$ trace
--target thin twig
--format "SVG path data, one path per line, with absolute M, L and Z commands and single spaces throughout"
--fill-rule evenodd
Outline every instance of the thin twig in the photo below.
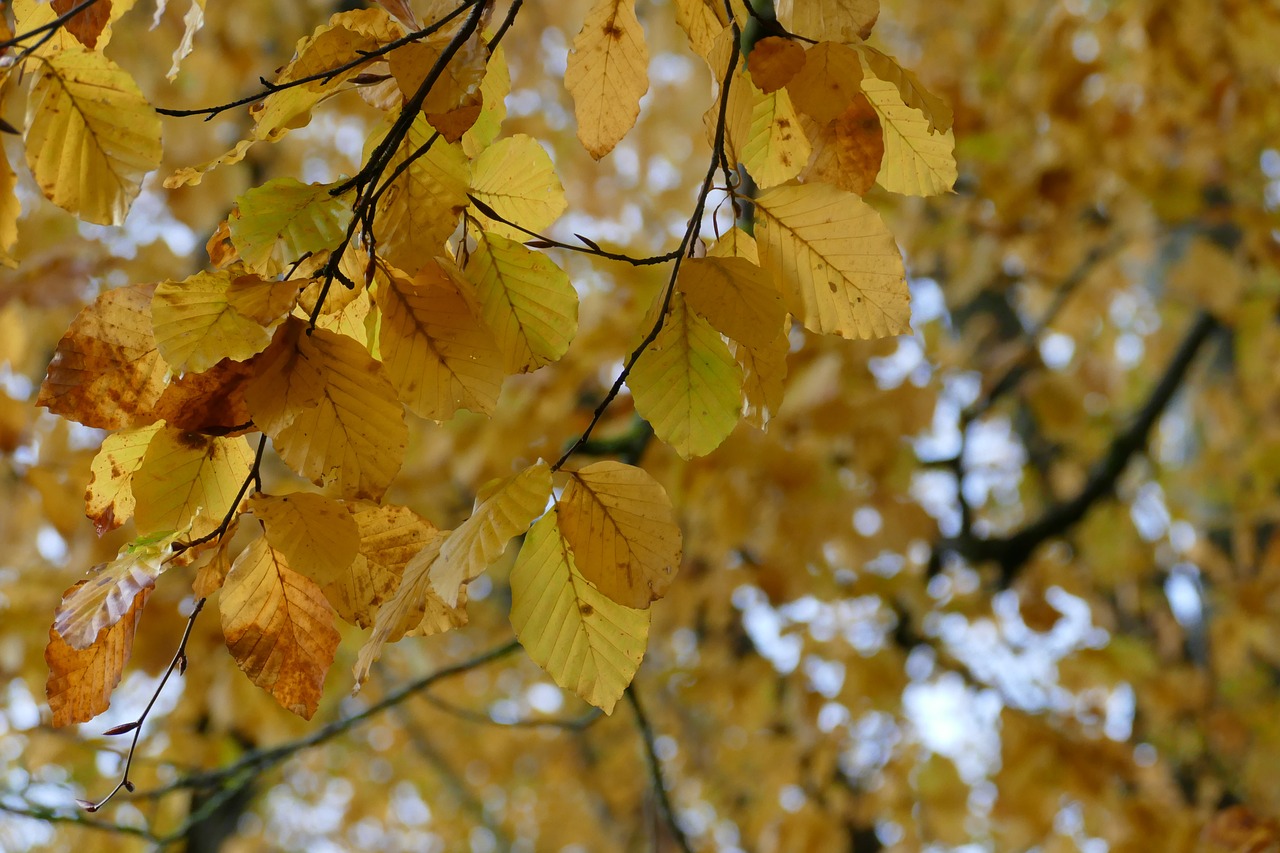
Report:
M 221 537 L 226 533 L 239 511 L 240 505 L 246 494 L 251 484 L 257 483 L 260 491 L 261 486 L 260 469 L 268 436 L 264 432 L 261 436 L 249 474 L 245 478 L 227 513 L 218 527 L 209 533 L 185 543 L 175 543 L 173 547 L 174 552 L 178 553 Z
M 644 745 L 651 778 L 651 784 L 663 815 L 671 833 L 682 853 L 694 853 L 690 842 L 677 820 L 662 777 L 659 761 L 656 753 L 654 733 L 641 704 L 634 680 L 627 688 L 625 693 L 632 707 Z
M 44 35 L 36 43 L 25 48 L 15 60 L 20 60 L 46 42 L 61 28 L 72 19 L 95 4 L 98 0 L 85 0 L 54 19 L 4 41 L 0 41 L 0 51 L 13 47 L 37 35 Z
M 89 817 L 80 813 L 65 813 L 49 808 L 28 803 L 21 807 L 8 804 L 0 798 L 0 811 L 15 816 L 51 823 L 59 823 L 72 825 L 94 830 L 138 837 L 153 843 L 160 844 L 160 839 L 145 828 L 124 824 L 120 824 Z

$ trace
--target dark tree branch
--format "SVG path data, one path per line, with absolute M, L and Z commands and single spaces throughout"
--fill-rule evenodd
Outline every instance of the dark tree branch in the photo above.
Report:
M 645 749 L 645 753 L 651 777 L 651 784 L 660 807 L 664 819 L 679 849 L 684 853 L 693 853 L 693 849 L 689 840 L 677 820 L 663 780 L 659 760 L 656 753 L 654 732 L 641 704 L 634 680 L 628 687 L 625 694 L 632 707 Z
M 33 44 L 25 48 L 17 59 L 20 60 L 45 43 L 61 28 L 74 18 L 95 4 L 99 0 L 85 0 L 52 20 L 4 41 L 0 41 L 0 53 L 33 37 L 43 35 L 40 39 Z
M 1034 521 L 1007 537 L 986 539 L 975 538 L 944 540 L 939 548 L 958 553 L 974 562 L 993 561 L 999 565 L 1001 585 L 1007 587 L 1015 578 L 1037 547 L 1046 541 L 1064 533 L 1081 520 L 1094 504 L 1112 493 L 1119 478 L 1135 455 L 1146 448 L 1152 430 L 1181 386 L 1199 351 L 1220 326 L 1208 312 L 1201 312 L 1195 319 L 1162 376 L 1128 427 L 1115 436 L 1105 455 L 1093 468 L 1084 486 L 1074 498 L 1050 508 Z

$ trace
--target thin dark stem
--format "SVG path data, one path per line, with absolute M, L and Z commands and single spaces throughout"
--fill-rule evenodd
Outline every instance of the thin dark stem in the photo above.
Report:
M 714 176 L 722 161 L 730 86 L 740 56 L 739 35 L 736 24 L 733 24 L 735 39 L 721 89 L 719 110 L 711 160 L 698 194 L 694 209 L 679 247 L 657 319 L 649 332 L 629 357 L 610 389 L 595 410 L 589 423 L 577 440 L 569 446 L 551 468 L 552 472 L 560 470 L 572 455 L 585 445 L 609 406 L 617 396 L 621 388 L 640 357 L 659 335 L 666 319 L 683 259 L 692 252 L 695 237 L 699 232 L 708 194 L 713 184 Z
M 327 81 L 340 74 L 370 62 L 406 44 L 418 41 L 440 30 L 469 7 L 483 4 L 483 0 L 469 0 L 444 17 L 420 30 L 416 31 L 328 70 L 316 73 L 280 84 L 269 84 L 260 92 L 216 106 L 196 109 L 184 110 L 156 108 L 156 112 L 170 117 L 187 117 L 203 115 L 210 119 L 223 112 L 260 101 L 272 94 L 314 82 Z
M 154 692 L 141 714 L 133 723 L 133 735 L 125 762 L 125 766 L 120 780 L 112 791 L 96 803 L 80 801 L 87 811 L 96 812 L 112 799 L 123 788 L 132 791 L 134 787 L 129 775 L 145 721 L 151 712 L 175 669 L 186 670 L 186 649 L 196 620 L 204 606 L 206 599 L 197 600 L 191 613 L 177 649 Z
M 628 686 L 625 694 L 633 710 L 644 745 L 651 778 L 651 784 L 665 820 L 671 833 L 682 853 L 693 853 L 693 849 L 689 840 L 677 820 L 663 780 L 659 760 L 656 753 L 654 732 L 642 706 L 635 683 Z
M 72 19 L 95 4 L 98 0 L 85 0 L 54 19 L 4 41 L 0 41 L 0 51 L 16 46 L 30 38 L 43 34 L 43 37 L 34 44 L 27 47 L 18 58 L 19 60 L 48 41 L 56 32 Z
M 251 469 L 242 484 L 227 513 L 217 528 L 205 535 L 186 543 L 175 543 L 173 550 L 177 553 L 224 536 L 238 513 L 240 505 L 248 491 L 250 485 L 256 483 L 259 491 L 261 490 L 260 468 L 267 440 L 267 435 L 262 433 Z
M 304 737 L 273 747 L 252 752 L 232 764 L 210 771 L 188 775 L 158 789 L 138 795 L 151 799 L 158 798 L 179 790 L 206 789 L 218 787 L 248 771 L 255 771 L 275 766 L 296 753 L 326 742 L 343 734 L 444 679 L 464 673 L 510 655 L 521 647 L 515 639 L 464 661 L 448 666 L 403 685 L 359 713 L 330 723 Z

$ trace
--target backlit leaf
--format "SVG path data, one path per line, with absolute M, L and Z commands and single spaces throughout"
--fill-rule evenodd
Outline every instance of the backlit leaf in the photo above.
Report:
M 949 192 L 958 176 L 954 155 L 954 137 L 952 132 L 930 132 L 931 121 L 919 110 L 905 104 L 898 89 L 894 84 L 868 74 L 861 80 L 864 93 L 879 115 L 884 134 L 884 158 L 876 181 L 887 190 L 908 195 L 925 196 Z
M 357 341 L 320 329 L 307 336 L 304 321 L 290 317 L 277 333 L 276 338 L 263 356 L 259 374 L 246 386 L 245 395 L 256 425 L 269 435 L 282 459 L 301 475 L 345 498 L 379 498 L 400 468 L 408 435 L 403 410 L 379 365 Z
M 785 332 L 764 346 L 754 347 L 738 344 L 733 347 L 735 358 L 742 370 L 743 388 L 742 418 L 749 424 L 763 430 L 782 405 L 784 389 L 783 381 L 787 372 L 787 356 L 789 349 L 789 337 Z
M 10 253 L 16 244 L 18 236 L 17 222 L 21 212 L 21 205 L 16 193 L 17 177 L 4 151 L 0 148 L 0 265 L 13 267 L 16 263 Z
M 476 577 L 501 556 L 511 538 L 523 534 L 546 507 L 551 494 L 551 477 L 548 465 L 541 461 L 515 475 L 489 483 L 478 492 L 471 516 L 448 535 L 441 547 L 440 555 L 431 568 L 430 581 L 433 588 L 447 605 L 456 606 L 461 586 Z
M 909 295 L 901 256 L 893 237 L 876 211 L 856 196 L 823 184 L 777 187 L 756 198 L 757 237 L 762 266 L 781 287 L 787 307 L 807 328 L 820 333 L 834 333 L 849 338 L 871 338 L 903 333 L 909 329 Z
M 481 87 L 482 109 L 476 121 L 464 134 L 461 140 L 462 149 L 470 159 L 476 157 L 497 139 L 507 113 L 505 100 L 511 90 L 511 81 L 503 47 L 499 45 L 492 50 Z
M 786 84 L 794 107 L 823 124 L 832 121 L 846 110 L 856 96 L 861 94 L 862 64 L 858 50 L 835 42 L 822 42 L 806 50 L 804 67 Z
M 378 301 L 382 314 L 380 344 L 382 357 L 395 392 L 417 415 L 437 420 L 448 420 L 460 408 L 487 414 L 494 410 L 504 375 L 501 354 L 497 351 L 492 334 L 478 316 L 479 310 L 460 288 L 471 285 L 447 274 L 440 261 L 433 261 L 411 280 L 397 272 L 379 292 Z
M 749 55 L 747 65 L 752 82 L 765 94 L 769 94 L 786 85 L 806 64 L 806 49 L 798 42 L 782 37 L 766 37 L 756 42 Z
M 88 721 L 109 708 L 111 692 L 119 682 L 131 654 L 136 629 L 151 589 L 142 587 L 132 598 L 128 608 L 115 624 L 103 629 L 88 648 L 78 649 L 71 646 L 51 627 L 44 655 L 50 673 L 46 685 L 46 694 L 52 714 L 51 725 L 60 727 Z
M 219 600 L 225 642 L 240 669 L 258 686 L 270 693 L 282 707 L 308 720 L 312 717 L 322 696 L 325 677 L 334 658 L 339 640 L 334 612 L 316 583 L 291 568 L 282 554 L 271 548 L 265 537 L 258 537 L 237 557 L 224 582 Z
M 821 181 L 860 195 L 864 194 L 874 186 L 882 166 L 885 147 L 884 136 L 878 114 L 865 96 L 859 93 L 844 113 L 822 127 L 805 119 L 805 125 L 813 146 L 813 156 L 803 176 L 806 182 Z
M 132 478 L 140 467 L 152 437 L 162 428 L 163 424 L 157 423 L 148 426 L 120 431 L 107 436 L 91 464 L 91 476 L 86 493 L 86 516 L 93 521 L 98 535 L 119 527 L 133 515 L 135 502 L 132 490 Z
M 101 631 L 116 624 L 132 609 L 135 600 L 141 591 L 153 588 L 157 577 L 167 568 L 165 561 L 170 555 L 170 546 L 177 538 L 187 536 L 186 531 L 171 531 L 161 535 L 144 537 L 124 546 L 113 561 L 95 567 L 88 580 L 69 589 L 55 612 L 53 628 L 72 649 L 84 650 L 93 644 Z
M 333 248 L 338 245 L 352 216 L 348 199 L 330 195 L 330 185 L 307 185 L 290 178 L 276 178 L 237 197 L 237 209 L 230 215 L 229 226 L 231 240 L 245 264 L 262 275 L 274 275 L 283 271 L 285 266 L 306 254 Z
M 790 32 L 819 41 L 860 42 L 868 37 L 879 15 L 880 0 L 779 0 L 777 6 L 778 19 Z
M 787 90 L 781 88 L 767 95 L 756 87 L 746 73 L 739 72 L 730 89 L 727 122 L 728 142 L 734 157 L 744 165 L 758 185 L 763 188 L 775 186 L 795 177 L 809 160 L 810 145 L 801 128 L 799 118 L 793 108 Z
M 500 140 L 482 152 L 474 161 L 470 192 L 501 216 L 527 229 L 538 232 L 550 225 L 567 208 L 564 191 L 550 158 L 540 144 L 530 136 L 519 134 Z M 494 220 L 475 210 L 473 214 L 483 229 L 517 240 L 526 240 L 528 235 Z
M 647 610 L 631 609 L 606 597 L 582 575 L 575 563 L 575 553 L 557 525 L 557 511 L 551 511 L 531 528 L 511 572 L 511 623 L 526 652 L 561 686 L 609 714 L 640 666 L 647 642 L 650 615 Z
M 628 607 L 647 608 L 650 602 L 664 595 L 681 561 L 682 539 L 670 501 L 663 487 L 642 469 L 618 462 L 602 461 L 587 466 L 574 473 L 559 502 L 558 523 L 564 539 L 573 552 L 576 569 L 607 597 Z
M 152 319 L 157 345 L 163 358 L 178 373 L 206 371 L 224 358 L 243 361 L 262 351 L 271 341 L 271 331 L 255 319 L 241 314 L 229 301 L 230 275 L 224 271 L 198 273 L 180 282 L 163 282 L 157 286 L 152 299 Z
M 687 259 L 682 265 L 677 283 L 688 307 L 708 321 L 717 331 L 739 342 L 758 346 L 768 344 L 781 333 L 786 311 L 780 294 L 767 273 L 756 264 L 742 257 L 708 257 Z
M 131 77 L 101 53 L 78 48 L 59 51 L 39 60 L 28 100 L 26 144 L 27 162 L 43 194 L 55 204 L 89 222 L 111 225 L 121 225 L 140 188 L 143 175 L 159 166 L 161 154 L 160 120 Z
M 507 373 L 525 372 L 555 361 L 564 355 L 577 329 L 578 296 L 565 273 L 547 256 L 497 234 L 482 231 L 477 237 L 477 246 L 466 269 L 466 277 L 474 283 L 485 323 L 490 329 L 505 360 L 504 368 Z
M 366 628 L 372 625 L 379 606 L 393 595 L 400 584 L 406 564 L 440 534 L 436 527 L 404 506 L 364 504 L 352 513 L 359 533 L 359 552 L 350 567 L 324 587 L 324 592 L 340 617 L 353 624 Z
M 893 83 L 905 105 L 922 113 L 929 122 L 928 132 L 933 133 L 944 133 L 952 129 L 954 118 L 951 108 L 944 99 L 928 91 L 913 72 L 899 65 L 895 59 L 869 45 L 861 44 L 858 50 L 870 71 L 879 80 Z
M 252 466 L 254 452 L 243 437 L 223 438 L 200 435 L 165 427 L 152 437 L 141 465 L 132 478 L 133 495 L 137 502 L 136 521 L 139 532 L 146 534 L 164 530 L 190 529 L 190 538 L 198 538 L 214 531 L 233 507 L 233 502 Z
M 640 357 L 627 380 L 638 413 L 653 425 L 656 435 L 686 459 L 712 452 L 731 433 L 739 418 L 741 391 L 741 375 L 727 346 L 716 329 L 688 308 L 682 295 L 678 293 L 672 297 L 669 313 L 661 331 Z
M 282 553 L 292 568 L 310 578 L 322 587 L 338 580 L 354 561 L 360 546 L 360 535 L 356 522 L 343 504 L 318 494 L 301 492 L 282 496 L 256 495 L 249 500 L 248 508 L 263 524 L 268 543 L 276 550 Z
M 88 426 L 104 429 L 119 429 L 146 424 L 153 419 L 152 410 L 164 390 L 168 367 L 159 354 L 153 333 L 150 311 L 154 285 L 135 285 L 108 291 L 79 313 L 59 342 L 35 405 L 46 406 L 52 412 Z
M 639 101 L 648 89 L 648 54 L 643 31 L 635 15 L 634 0 L 595 0 L 569 54 L 564 84 L 574 99 L 579 139 L 592 157 L 598 160 L 610 152 L 634 125 L 639 112 Z

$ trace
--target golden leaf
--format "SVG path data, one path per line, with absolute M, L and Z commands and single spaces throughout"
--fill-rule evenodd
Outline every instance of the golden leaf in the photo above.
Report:
M 634 0 L 595 0 L 569 54 L 564 84 L 574 99 L 579 139 L 590 155 L 597 161 L 609 153 L 634 125 L 639 112 L 639 101 L 648 89 L 648 54 L 643 31 L 635 14 Z
M 338 581 L 354 560 L 360 548 L 360 534 L 356 522 L 343 504 L 318 494 L 300 492 L 282 496 L 256 495 L 249 500 L 247 509 L 263 523 L 267 540 L 273 549 L 282 553 L 291 567 L 322 586 Z
M 119 620 L 99 632 L 90 646 L 80 649 L 71 646 L 51 627 L 44 655 L 50 673 L 46 685 L 46 694 L 52 714 L 51 724 L 56 727 L 86 722 L 109 708 L 111 693 L 120 680 L 125 666 L 130 658 L 136 629 L 151 589 L 145 587 L 138 590 Z M 75 593 L 74 586 L 67 594 Z
M 749 424 L 763 430 L 782 404 L 784 391 L 783 381 L 787 372 L 787 357 L 789 350 L 789 337 L 784 332 L 767 345 L 755 347 L 739 344 L 734 347 L 734 356 L 742 370 L 743 382 L 743 396 L 742 417 Z
M 511 623 L 526 652 L 561 686 L 609 714 L 640 666 L 647 642 L 650 612 L 623 606 L 603 594 L 585 578 L 576 565 L 575 553 L 557 523 L 558 513 L 552 510 L 533 526 L 524 542 L 511 573 Z
M 227 575 L 219 599 L 222 626 L 226 644 L 240 669 L 258 686 L 270 693 L 282 707 L 308 720 L 312 717 L 322 696 L 325 677 L 335 655 L 340 638 L 334 623 L 334 612 L 316 583 L 290 568 L 283 555 L 271 548 L 265 537 L 258 537 L 238 556 Z
M 804 67 L 787 83 L 787 89 L 796 108 L 824 125 L 841 115 L 861 92 L 862 64 L 858 50 L 835 42 L 822 42 L 806 50 Z
M 909 329 L 909 295 L 901 256 L 894 239 L 877 212 L 858 197 L 823 184 L 779 186 L 756 198 L 757 236 L 762 265 L 782 288 L 787 308 L 814 332 L 838 334 L 848 338 L 871 338 L 903 333 Z
M 530 136 L 519 134 L 500 140 L 480 153 L 474 162 L 471 183 L 471 193 L 499 215 L 537 233 L 548 226 L 567 208 L 564 191 L 550 158 L 540 144 Z M 483 229 L 517 240 L 527 239 L 527 235 L 473 209 L 472 214 Z
M 130 76 L 101 53 L 78 48 L 62 50 L 40 59 L 27 104 L 26 160 L 43 194 L 53 203 L 89 222 L 120 226 L 139 191 L 143 175 L 159 166 L 161 155 L 161 121 Z
M 488 58 L 487 49 L 476 33 L 461 45 L 429 90 L 423 103 L 422 110 L 430 124 L 448 143 L 457 143 L 479 117 L 483 102 L 481 87 Z M 411 42 L 396 49 L 387 58 L 390 69 L 406 101 L 413 97 L 426 80 L 441 56 L 448 39 Z
M 496 348 L 492 334 L 479 318 L 479 309 L 466 296 L 471 284 L 446 272 L 443 259 L 431 262 L 413 279 L 394 273 L 377 295 L 382 315 L 380 347 L 387 373 L 398 395 L 415 414 L 437 420 L 447 420 L 460 408 L 487 414 L 494 410 L 503 379 L 502 357 Z
M 224 271 L 198 273 L 180 282 L 164 282 L 156 286 L 151 305 L 153 329 L 160 354 L 176 373 L 202 372 L 211 368 L 224 358 L 243 362 L 265 349 L 271 339 L 271 329 L 236 310 L 230 303 L 231 276 Z
M 132 490 L 132 478 L 141 466 L 148 446 L 153 436 L 162 428 L 163 424 L 157 423 L 143 427 L 121 431 L 107 436 L 91 464 L 91 477 L 85 495 L 87 517 L 92 521 L 99 536 L 120 526 L 133 515 L 135 502 Z
M 761 189 L 776 186 L 796 176 L 810 159 L 810 145 L 801 128 L 799 118 L 792 106 L 789 94 L 784 88 L 767 95 L 756 87 L 746 73 L 739 72 L 730 89 L 727 117 L 727 142 L 733 159 L 741 161 Z
M 778 0 L 777 11 L 778 19 L 788 31 L 816 41 L 833 41 L 849 43 L 860 42 L 868 37 L 878 17 L 880 4 L 879 0 Z
M 132 491 L 137 504 L 136 522 L 139 533 L 148 534 L 164 530 L 189 529 L 191 538 L 199 538 L 214 531 L 233 507 L 233 502 L 252 467 L 254 452 L 243 437 L 222 438 L 199 435 L 165 427 L 152 437 L 141 465 L 132 478 Z
M 456 607 L 462 586 L 476 577 L 501 556 L 511 538 L 524 533 L 538 516 L 546 509 L 552 486 L 549 465 L 540 461 L 517 474 L 486 484 L 477 495 L 472 515 L 448 536 L 441 545 L 440 555 L 430 569 L 430 582 L 435 591 L 446 604 Z
M 18 239 L 18 229 L 17 224 L 21 211 L 21 204 L 16 194 L 17 176 L 9 162 L 4 150 L 0 147 L 0 265 L 11 267 L 16 266 L 16 261 L 10 254 Z
M 507 112 L 505 100 L 511 91 L 511 80 L 503 49 L 500 45 L 493 49 L 488 61 L 480 89 L 482 100 L 482 109 L 474 124 L 462 135 L 461 146 L 467 157 L 475 158 L 496 140 Z
M 195 36 L 204 25 L 204 15 L 206 0 L 191 0 L 191 4 L 183 18 L 184 32 L 179 44 L 175 49 L 172 55 L 172 64 L 165 78 L 172 83 L 179 73 L 181 63 L 193 50 Z
M 684 30 L 691 49 L 698 55 L 709 60 L 716 37 L 726 29 L 723 6 L 710 0 L 674 0 L 675 16 L 678 25 Z M 720 69 L 713 69 L 718 73 L 723 73 Z
M 760 266 L 743 257 L 709 257 L 684 260 L 677 282 L 689 308 L 705 319 L 719 332 L 739 342 L 762 347 L 780 335 L 787 312 L 779 292 L 769 276 Z
M 864 194 L 874 186 L 882 165 L 884 153 L 884 137 L 877 112 L 864 95 L 859 93 L 845 112 L 821 128 L 816 123 L 806 121 L 806 129 L 813 144 L 812 158 L 803 176 L 806 182 L 821 181 L 860 195 Z
M 297 304 L 301 288 L 300 283 L 294 280 L 274 280 L 262 278 L 256 275 L 240 275 L 231 279 L 226 291 L 227 302 L 234 311 L 268 329 L 274 329 L 293 308 Z
M 365 504 L 354 510 L 353 517 L 359 531 L 359 552 L 349 569 L 324 587 L 324 592 L 341 618 L 360 627 L 372 625 L 379 606 L 393 595 L 400 584 L 406 564 L 440 534 L 436 527 L 404 506 Z
M 291 317 L 278 331 L 274 342 L 263 355 L 259 374 L 246 386 L 245 395 L 255 424 L 270 436 L 281 458 L 298 473 L 345 498 L 380 498 L 400 467 L 408 438 L 402 406 L 396 401 L 394 389 L 382 375 L 380 366 L 357 341 L 320 329 L 308 336 L 305 322 Z
M 252 270 L 263 275 L 277 275 L 285 266 L 304 255 L 334 248 L 339 244 L 352 217 L 352 212 L 348 200 L 330 195 L 331 186 L 321 184 L 305 185 L 291 178 L 276 178 L 237 197 L 237 207 L 229 219 L 230 238 L 244 263 Z
M 952 129 L 954 119 L 951 107 L 941 98 L 928 91 L 913 72 L 899 65 L 895 59 L 869 45 L 861 44 L 858 50 L 870 71 L 879 80 L 893 83 L 898 90 L 901 100 L 905 105 L 922 113 L 929 123 L 928 133 L 944 133 Z
M 578 296 L 565 273 L 547 256 L 497 234 L 481 231 L 476 238 L 476 248 L 465 271 L 466 278 L 474 283 L 485 323 L 490 329 L 505 360 L 504 369 L 509 373 L 525 372 L 555 361 L 564 355 L 577 330 Z
M 707 454 L 719 446 L 734 429 L 740 414 L 741 374 L 727 345 L 715 329 L 687 307 L 683 295 L 677 292 L 671 299 L 670 310 L 662 329 L 638 360 L 627 380 L 638 413 L 652 424 L 656 435 L 686 459 Z M 634 599 L 618 599 L 627 604 Z M 782 328 L 780 315 L 777 328 Z
M 663 597 L 681 561 L 682 538 L 670 500 L 661 485 L 642 469 L 611 460 L 591 464 L 574 473 L 559 502 L 558 524 L 566 543 L 572 548 L 577 570 L 607 597 L 628 607 L 647 608 L 651 601 Z
M 160 356 L 152 331 L 150 308 L 155 285 L 135 285 L 108 291 L 79 313 L 59 342 L 35 405 L 47 407 L 51 412 L 92 427 L 113 430 L 142 425 L 153 421 L 152 411 L 164 390 L 168 366 Z
M 753 83 L 764 93 L 769 94 L 786 85 L 806 64 L 806 51 L 802 45 L 787 38 L 772 36 L 761 39 L 754 44 L 748 57 L 747 66 Z
M 908 195 L 925 196 L 949 192 L 958 176 L 954 155 L 954 137 L 952 132 L 930 132 L 931 121 L 919 110 L 905 104 L 898 89 L 894 84 L 866 74 L 861 82 L 864 92 L 880 117 L 884 135 L 884 155 L 877 181 L 884 189 Z

